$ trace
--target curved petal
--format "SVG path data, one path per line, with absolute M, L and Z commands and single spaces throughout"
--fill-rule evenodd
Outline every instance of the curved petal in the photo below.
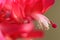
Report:
M 32 14 L 30 13 L 32 12 L 36 12 L 37 11 L 41 13 L 42 14 L 45 12 L 54 4 L 55 0 L 28 0 L 25 5 L 25 11 L 27 14 L 28 15 Z
M 18 22 L 20 18 L 21 19 L 22 19 L 22 15 L 23 17 L 22 12 L 20 8 L 17 4 L 12 4 L 12 15 Z
M 55 0 L 43 0 L 43 8 L 42 13 L 46 12 L 50 7 L 54 4 Z
M 42 0 L 28 0 L 25 6 L 25 11 L 26 15 L 29 15 L 33 12 L 40 11 L 41 12 L 43 7 L 42 6 Z

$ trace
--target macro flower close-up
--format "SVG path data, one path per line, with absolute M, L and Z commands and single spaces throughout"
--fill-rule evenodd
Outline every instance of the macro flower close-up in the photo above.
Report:
M 0 40 L 16 40 L 17 38 L 39 38 L 37 37 L 42 38 L 44 37 L 44 30 L 49 30 L 50 26 L 49 28 L 49 25 L 52 25 L 53 28 L 56 28 L 57 26 L 54 22 L 50 20 L 44 15 L 46 13 L 44 12 L 48 12 L 46 11 L 50 9 L 48 8 L 51 8 L 55 2 L 55 0 L 0 0 Z M 37 22 L 37 25 L 40 27 L 35 26 L 35 23 L 33 22 Z M 31 39 L 27 39 L 25 40 L 29 40 Z M 38 30 L 35 29 L 36 27 L 37 29 Z M 33 40 L 34 39 L 32 39 L 32 40 Z

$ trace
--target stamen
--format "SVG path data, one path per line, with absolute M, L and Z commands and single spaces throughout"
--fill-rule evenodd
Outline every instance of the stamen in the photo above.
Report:
M 57 28 L 57 25 L 51 21 L 50 22 L 53 28 Z
M 40 25 L 42 29 L 44 27 L 47 31 L 49 28 L 49 22 L 50 22 L 48 18 L 41 14 L 34 14 L 34 16 L 32 15 L 33 18 L 37 21 L 38 21 L 38 22 Z

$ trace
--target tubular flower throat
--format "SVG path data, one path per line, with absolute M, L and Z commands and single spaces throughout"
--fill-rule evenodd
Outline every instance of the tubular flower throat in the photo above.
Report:
M 6 24 L 8 26 L 8 24 L 9 24 L 9 28 L 12 28 L 13 29 L 12 27 L 14 26 L 10 27 L 11 25 L 14 25 L 15 27 L 14 28 L 17 28 L 17 24 L 19 28 L 21 26 L 21 28 L 20 29 L 16 29 L 19 30 L 21 32 L 20 29 L 23 31 L 23 30 L 25 30 L 24 32 L 28 33 L 27 32 L 30 32 L 30 30 L 35 29 L 33 28 L 34 24 L 33 24 L 33 21 L 37 21 L 39 24 L 37 24 L 40 25 L 40 27 L 42 29 L 48 30 L 49 29 L 49 24 L 51 24 L 53 28 L 56 28 L 57 27 L 56 24 L 49 20 L 46 16 L 44 16 L 44 14 L 54 4 L 55 0 L 0 0 L 0 25 L 2 23 L 3 24 L 3 23 L 8 23 Z M 3 30 L 4 29 L 4 27 L 0 27 L 0 30 Z M 29 27 L 26 27 L 26 26 L 29 26 Z M 9 23 L 11 23 L 11 25 Z M 14 24 L 16 24 L 15 26 Z M 8 29 L 8 27 L 6 27 Z M 23 29 L 21 29 L 23 27 Z M 24 24 L 27 24 L 27 25 Z M 30 25 L 29 24 L 30 23 Z M 21 25 L 19 26 L 19 25 Z M 22 25 L 24 25 L 22 26 Z M 29 29 L 31 29 L 29 30 Z M 8 32 L 8 33 L 10 33 Z M 5 25 L 5 24 L 4 24 Z M 15 29 L 14 29 L 15 30 Z M 28 30 L 28 31 L 27 31 Z M 23 35 L 23 34 L 22 35 Z

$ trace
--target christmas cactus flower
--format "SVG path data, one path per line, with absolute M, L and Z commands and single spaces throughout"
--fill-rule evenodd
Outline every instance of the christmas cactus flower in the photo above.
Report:
M 40 27 L 38 28 L 45 29 L 45 30 L 48 30 L 49 29 L 49 24 L 51 24 L 53 28 L 56 28 L 57 27 L 56 24 L 51 21 L 46 16 L 44 16 L 44 13 L 54 4 L 55 0 L 0 0 L 0 30 L 2 35 L 4 35 L 3 37 L 0 35 L 0 40 L 5 40 L 5 38 L 6 38 L 6 40 L 8 39 L 8 40 L 10 40 L 10 38 L 13 38 L 14 39 L 14 38 L 18 38 L 18 37 L 42 37 L 44 33 L 42 30 L 40 31 L 39 30 L 34 30 L 34 27 L 35 25 L 34 25 L 34 21 L 37 21 L 39 26 L 40 25 Z M 6 36 L 9 36 L 8 38 Z M 3 38 L 1 39 L 1 37 Z M 4 37 L 6 37 L 4 38 Z M 9 38 L 9 37 L 11 37 Z

